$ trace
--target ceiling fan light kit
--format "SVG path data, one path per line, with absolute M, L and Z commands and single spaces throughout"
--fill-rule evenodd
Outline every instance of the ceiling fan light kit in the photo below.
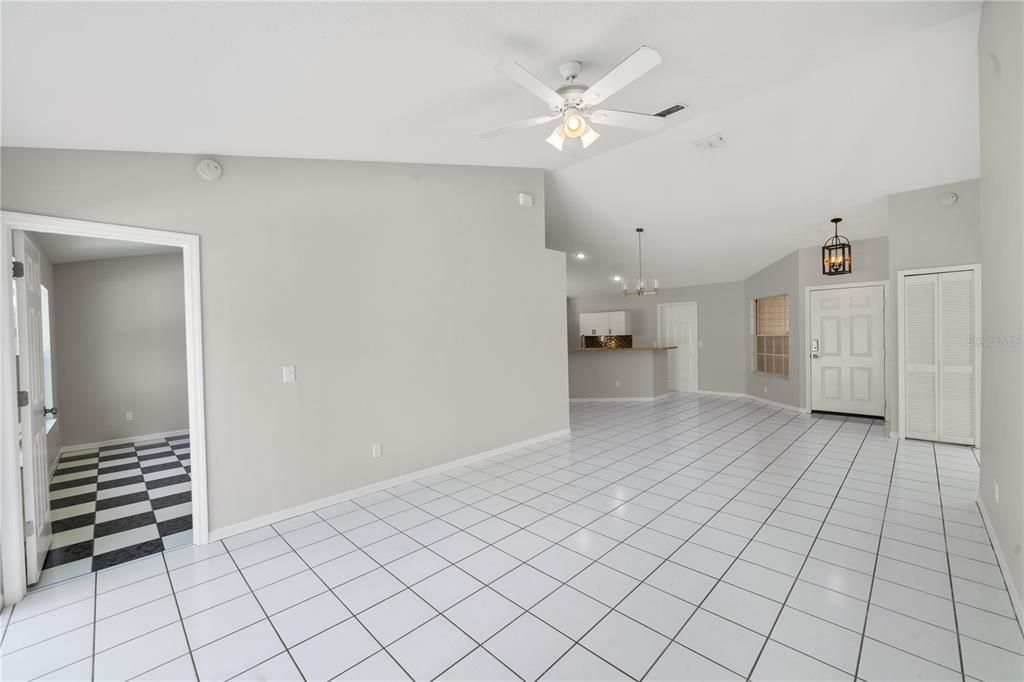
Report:
M 561 119 L 559 125 L 545 141 L 560 151 L 564 149 L 565 139 L 580 139 L 583 148 L 587 148 L 601 136 L 590 123 L 595 122 L 611 126 L 654 132 L 664 127 L 664 117 L 614 110 L 593 110 L 597 105 L 662 62 L 659 53 L 650 47 L 642 46 L 591 86 L 577 84 L 576 80 L 582 67 L 580 60 L 563 63 L 558 69 L 565 82 L 556 90 L 551 88 L 513 61 L 500 62 L 495 69 L 547 103 L 553 114 L 530 118 L 481 133 L 480 137 L 491 137 L 514 130 L 531 127 Z

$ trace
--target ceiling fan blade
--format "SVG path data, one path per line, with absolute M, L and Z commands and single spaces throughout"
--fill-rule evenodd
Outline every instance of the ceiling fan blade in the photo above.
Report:
M 584 104 L 591 107 L 601 102 L 661 63 L 661 56 L 655 49 L 646 46 L 642 46 L 585 91 L 582 97 Z
M 610 126 L 628 128 L 652 132 L 660 131 L 666 123 L 664 117 L 622 111 L 602 109 L 592 112 L 591 117 L 592 122 Z
M 527 128 L 543 124 L 559 118 L 559 114 L 551 115 L 539 116 L 519 121 L 486 131 L 478 134 L 479 138 L 488 138 L 500 135 L 513 130 Z
M 494 68 L 499 72 L 546 102 L 552 107 L 558 107 L 562 105 L 564 99 L 555 91 L 514 61 L 503 61 Z

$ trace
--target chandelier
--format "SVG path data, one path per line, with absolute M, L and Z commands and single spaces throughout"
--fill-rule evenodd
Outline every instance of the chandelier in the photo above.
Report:
M 822 248 L 822 275 L 835 275 L 850 274 L 852 270 L 852 247 L 848 238 L 838 234 L 838 226 L 843 218 L 832 218 L 835 231 L 834 236 L 828 239 Z
M 654 295 L 658 293 L 658 281 L 656 278 L 651 280 L 651 288 L 647 289 L 647 284 L 644 279 L 642 265 L 642 235 L 645 229 L 639 226 L 636 230 L 638 238 L 638 276 L 635 286 L 631 288 L 627 280 L 623 280 L 622 290 L 625 296 L 634 295 L 642 296 L 645 295 Z

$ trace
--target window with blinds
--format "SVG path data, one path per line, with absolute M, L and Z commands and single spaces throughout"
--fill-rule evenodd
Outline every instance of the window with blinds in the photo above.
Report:
M 789 377 L 789 316 L 788 295 L 777 295 L 769 297 L 755 299 L 754 305 L 755 317 L 755 370 L 760 373 L 784 377 Z

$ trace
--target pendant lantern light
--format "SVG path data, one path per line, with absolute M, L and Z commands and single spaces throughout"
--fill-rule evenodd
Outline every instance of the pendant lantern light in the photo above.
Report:
M 852 247 L 848 238 L 838 234 L 838 226 L 843 218 L 830 219 L 834 226 L 834 236 L 828 239 L 822 248 L 822 274 L 830 276 L 848 274 L 852 273 Z

